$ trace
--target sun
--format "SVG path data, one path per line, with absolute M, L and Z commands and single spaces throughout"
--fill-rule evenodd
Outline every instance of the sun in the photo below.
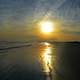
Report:
M 54 29 L 54 24 L 52 22 L 48 21 L 45 21 L 41 23 L 41 31 L 44 33 L 51 33 Z

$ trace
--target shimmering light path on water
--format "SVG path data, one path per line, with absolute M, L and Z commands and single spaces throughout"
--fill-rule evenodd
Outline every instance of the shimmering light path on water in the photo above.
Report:
M 41 50 L 40 52 L 42 52 L 40 53 L 40 60 L 42 65 L 42 70 L 44 74 L 46 75 L 47 78 L 47 80 L 54 80 L 52 78 L 54 73 L 54 67 L 53 67 L 53 64 L 55 66 L 55 63 L 54 62 L 56 61 L 56 58 L 55 56 L 54 53 L 53 53 L 54 51 L 53 51 L 53 46 L 50 43 L 45 42 L 43 43 L 43 47 L 42 48 L 40 47 L 41 49 L 40 50 Z M 53 60 L 55 60 L 53 61 Z M 53 51 L 53 52 L 52 52 Z

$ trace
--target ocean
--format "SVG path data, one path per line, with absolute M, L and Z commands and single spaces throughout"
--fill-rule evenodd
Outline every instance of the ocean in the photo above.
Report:
M 0 42 L 0 80 L 79 80 L 80 61 L 80 43 L 78 42 L 37 42 L 33 43 L 35 42 L 30 43 L 26 42 L 12 42 L 2 41 L 4 42 Z

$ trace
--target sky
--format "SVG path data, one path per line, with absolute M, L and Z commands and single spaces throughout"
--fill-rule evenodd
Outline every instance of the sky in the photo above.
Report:
M 80 0 L 0 0 L 0 40 L 38 40 L 36 39 L 40 40 L 49 39 L 53 40 L 66 41 L 73 41 L 71 40 L 76 41 L 74 40 L 79 41 L 80 41 Z M 44 19 L 48 20 L 48 19 L 52 21 L 54 24 L 54 22 L 58 24 L 58 29 L 59 27 L 60 31 L 55 33 L 53 32 L 51 36 L 52 37 L 42 38 L 39 36 L 42 35 L 38 33 L 40 33 L 37 29 L 40 27 L 36 24 L 40 21 L 44 20 Z

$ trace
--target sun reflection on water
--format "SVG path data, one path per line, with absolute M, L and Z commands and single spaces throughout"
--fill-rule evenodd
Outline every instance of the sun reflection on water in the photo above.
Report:
M 53 71 L 53 56 L 54 58 L 53 52 L 53 46 L 50 44 L 46 42 L 44 42 L 42 46 L 44 47 L 40 47 L 41 51 L 40 55 L 41 53 L 40 58 L 41 61 L 40 61 L 42 65 L 42 71 L 47 74 L 51 74 Z M 54 60 L 55 60 L 56 59 L 54 59 Z
M 50 56 L 51 52 L 51 48 L 49 47 L 48 47 L 44 49 L 43 58 L 44 64 L 44 68 L 45 68 L 44 72 L 50 72 L 49 66 L 51 68 L 52 67 L 51 60 L 51 54 Z

